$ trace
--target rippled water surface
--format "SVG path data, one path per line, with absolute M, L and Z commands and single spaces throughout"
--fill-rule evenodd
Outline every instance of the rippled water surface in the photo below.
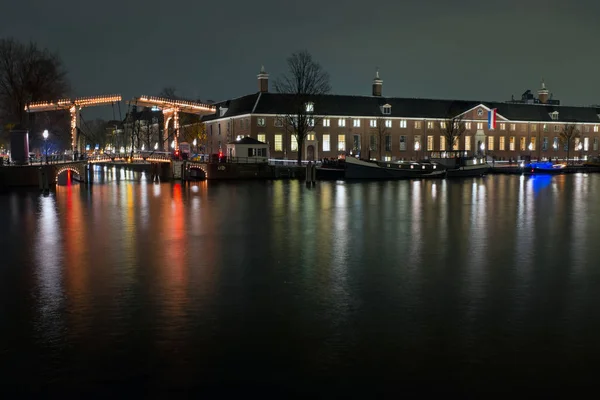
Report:
M 60 186 L 47 198 L 32 191 L 0 196 L 0 384 L 3 392 L 17 393 L 120 395 L 153 394 L 168 390 L 188 393 L 285 395 L 359 395 L 365 399 L 380 393 L 422 392 L 501 392 L 511 390 L 536 390 L 538 394 L 564 388 L 577 391 L 596 382 L 600 352 L 600 175 L 576 175 L 549 177 L 491 176 L 476 180 L 363 183 L 321 182 L 309 190 L 300 182 L 201 183 L 190 185 L 146 183 L 142 181 L 107 182 L 90 187 Z

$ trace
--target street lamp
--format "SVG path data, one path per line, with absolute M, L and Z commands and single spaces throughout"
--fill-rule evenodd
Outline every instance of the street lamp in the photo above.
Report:
M 174 149 L 175 149 L 175 141 L 174 139 L 171 143 L 171 148 Z
M 158 143 L 159 142 L 155 143 L 154 150 L 157 150 L 158 148 Z
M 197 141 L 196 137 L 193 141 L 193 145 L 195 149 L 195 153 L 199 153 L 197 151 Z
M 49 134 L 48 129 L 44 130 L 42 135 L 44 139 L 45 151 L 46 164 L 48 164 L 48 152 L 47 141 Z

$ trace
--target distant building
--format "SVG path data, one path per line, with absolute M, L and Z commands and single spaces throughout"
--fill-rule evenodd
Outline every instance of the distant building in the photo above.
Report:
M 524 92 L 521 97 L 521 100 L 515 100 L 514 97 L 509 101 L 510 103 L 533 104 L 541 104 L 556 105 L 560 105 L 560 101 L 553 99 L 553 95 L 546 87 L 544 80 L 542 80 L 541 87 L 538 91 L 538 97 L 535 97 L 533 93 L 529 89 Z
M 519 101 L 498 102 L 384 97 L 382 89 L 383 82 L 377 73 L 372 83 L 372 96 L 326 95 L 311 98 L 311 105 L 318 122 L 304 143 L 303 158 L 310 160 L 337 157 L 341 155 L 358 155 L 387 160 L 407 160 L 419 158 L 434 152 L 448 151 L 441 127 L 453 116 L 460 116 L 466 127 L 465 132 L 453 149 L 471 152 L 482 151 L 499 159 L 515 159 L 526 155 L 536 158 L 563 157 L 566 153 L 560 139 L 560 132 L 566 124 L 576 124 L 582 136 L 570 148 L 577 149 L 581 140 L 581 151 L 571 152 L 577 156 L 598 155 L 600 140 L 600 107 L 563 107 L 551 95 L 543 82 L 536 99 L 528 90 Z M 269 92 L 268 75 L 262 68 L 258 76 L 258 92 L 216 103 L 218 113 L 203 117 L 207 135 L 207 152 L 214 154 L 226 151 L 227 144 L 240 136 L 248 136 L 268 144 L 270 157 L 292 159 L 297 158 L 297 144 L 295 138 L 283 128 L 281 116 L 292 111 L 287 109 L 286 95 Z M 488 114 L 492 109 L 496 110 L 496 127 L 492 130 L 488 124 Z

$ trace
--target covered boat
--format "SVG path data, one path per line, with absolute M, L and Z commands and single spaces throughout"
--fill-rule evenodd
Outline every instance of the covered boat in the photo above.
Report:
M 473 177 L 485 176 L 489 171 L 490 167 L 487 163 L 485 157 L 477 156 L 468 156 L 466 151 L 449 151 L 436 155 L 439 157 L 431 157 L 431 160 L 437 163 L 442 164 L 445 168 L 445 176 L 448 178 Z
M 361 160 L 354 157 L 346 157 L 345 162 L 345 179 L 365 179 L 380 180 L 424 178 L 440 178 L 444 176 L 444 167 L 436 163 L 426 162 L 399 162 L 371 161 Z

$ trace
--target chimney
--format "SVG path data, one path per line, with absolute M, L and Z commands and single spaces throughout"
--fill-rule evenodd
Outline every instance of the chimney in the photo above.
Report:
M 374 96 L 381 97 L 382 95 L 382 85 L 383 81 L 380 79 L 379 75 L 379 71 L 377 68 L 376 72 L 376 76 L 373 81 L 372 90 L 372 95 Z
M 545 85 L 543 78 L 542 77 L 541 87 L 542 88 L 538 90 L 538 100 L 541 102 L 539 103 L 545 104 L 548 102 L 549 96 L 549 92 Z
M 258 82 L 259 92 L 264 92 L 262 93 L 268 92 L 268 80 L 269 74 L 265 72 L 264 66 L 261 66 L 261 68 L 260 72 L 257 76 L 258 78 Z

